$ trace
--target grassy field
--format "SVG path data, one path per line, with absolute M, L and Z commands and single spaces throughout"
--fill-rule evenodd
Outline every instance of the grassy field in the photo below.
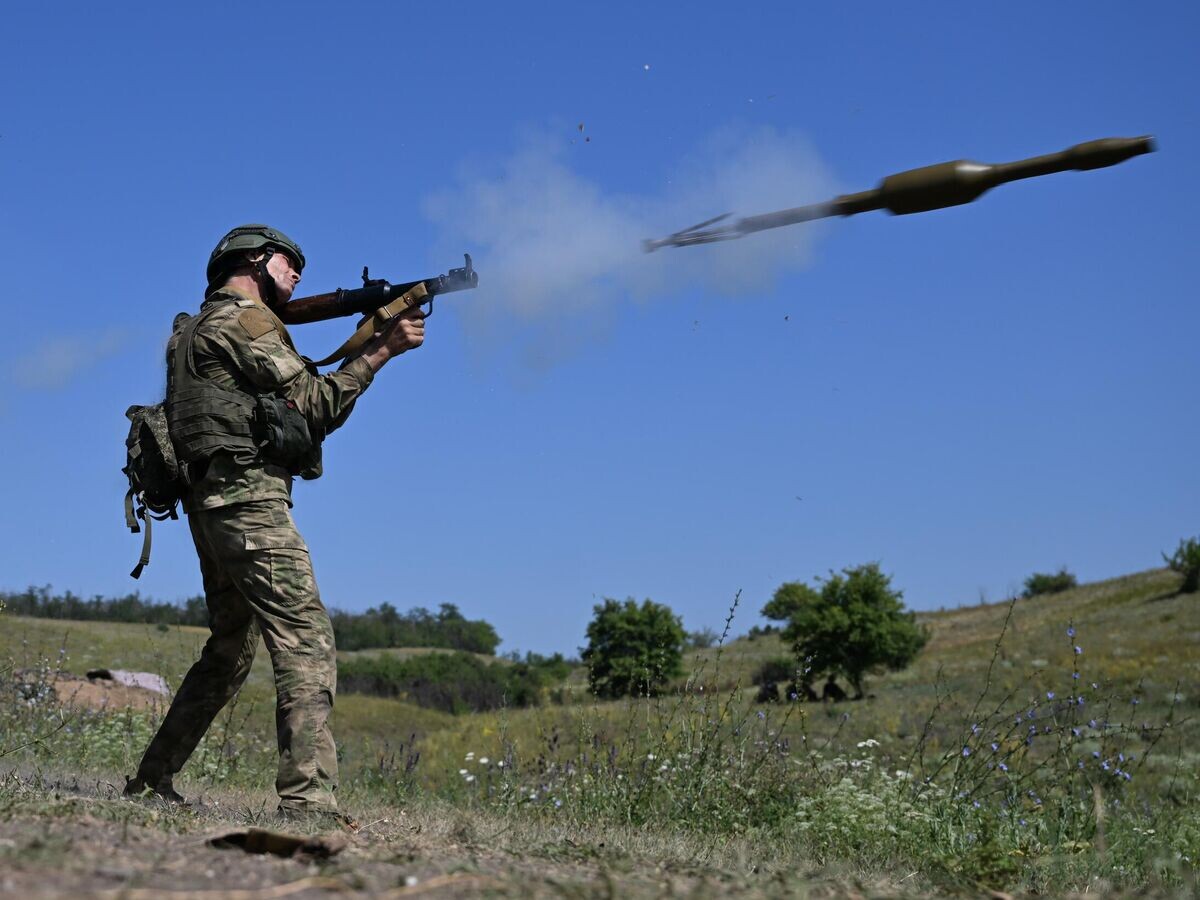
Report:
M 664 696 L 612 703 L 593 702 L 576 683 L 569 703 L 454 717 L 385 698 L 339 695 L 333 721 L 342 756 L 342 804 L 367 827 L 341 856 L 320 865 L 243 859 L 196 841 L 216 829 L 273 823 L 273 691 L 268 659 L 262 650 L 242 694 L 214 727 L 176 784 L 199 805 L 183 810 L 121 801 L 115 796 L 157 723 L 158 712 L 61 710 L 44 689 L 57 675 L 101 666 L 158 672 L 176 686 L 205 639 L 203 629 L 0 618 L 0 665 L 24 674 L 5 678 L 0 735 L 0 850 L 10 874 L 0 876 L 0 889 L 26 892 L 44 882 L 47 892 L 201 890 L 240 888 L 247 897 L 337 890 L 563 896 L 805 896 L 1007 892 L 1174 895 L 1196 889 L 1195 861 L 1200 849 L 1200 724 L 1200 596 L 1177 594 L 1179 575 L 1159 569 L 1030 600 L 921 615 L 933 637 L 913 667 L 870 679 L 867 700 L 834 704 L 754 704 L 753 674 L 764 661 L 788 654 L 775 636 L 741 639 L 689 655 L 688 676 Z

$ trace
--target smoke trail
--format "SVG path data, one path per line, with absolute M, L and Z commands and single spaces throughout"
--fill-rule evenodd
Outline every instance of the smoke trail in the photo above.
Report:
M 10 381 L 15 387 L 26 390 L 57 390 L 65 387 L 93 366 L 120 352 L 129 344 L 131 336 L 126 329 L 109 328 L 98 333 L 59 334 L 43 339 L 11 364 L 8 374 Z
M 816 229 L 810 226 L 767 232 L 737 241 L 646 255 L 641 249 L 641 238 L 660 236 L 723 212 L 745 215 L 827 198 L 837 192 L 832 177 L 809 143 L 800 137 L 764 129 L 755 131 L 722 131 L 677 165 L 661 191 L 643 196 L 610 192 L 571 168 L 561 141 L 530 140 L 493 171 L 464 174 L 454 188 L 427 198 L 424 211 L 440 230 L 440 243 L 449 253 L 466 246 L 474 254 L 488 302 L 461 306 L 471 325 L 486 328 L 499 315 L 518 315 L 534 344 L 550 339 L 559 355 L 569 351 L 569 343 L 586 338 L 581 323 L 602 324 L 605 308 L 626 297 L 645 302 L 698 289 L 730 297 L 767 292 L 783 273 L 803 267 L 810 261 Z M 547 362 L 549 350 L 544 346 L 532 355 Z

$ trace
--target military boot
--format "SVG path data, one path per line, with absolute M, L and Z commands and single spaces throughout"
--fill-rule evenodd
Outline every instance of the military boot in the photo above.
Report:
M 132 778 L 128 778 L 122 795 L 127 798 L 155 798 L 182 805 L 187 805 L 187 801 L 173 787 L 173 781 L 171 776 L 163 776 L 156 779 L 145 778 L 139 775 Z
M 291 825 L 312 831 L 338 829 L 353 833 L 358 832 L 361 826 L 353 817 L 336 809 L 320 808 L 306 808 L 280 804 L 275 814 L 282 820 Z

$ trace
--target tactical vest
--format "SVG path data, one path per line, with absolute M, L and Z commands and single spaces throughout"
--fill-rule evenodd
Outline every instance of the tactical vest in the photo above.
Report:
M 256 397 L 248 393 L 223 389 L 200 377 L 194 363 L 194 346 L 197 329 L 214 312 L 223 308 L 227 302 L 218 301 L 177 327 L 168 345 L 166 413 L 169 432 L 180 463 L 191 469 L 193 464 L 205 462 L 218 452 L 254 456 L 258 454 L 259 446 L 252 432 Z
M 325 434 L 314 431 L 306 419 L 286 397 L 274 394 L 225 389 L 200 376 L 195 364 L 194 349 L 196 333 L 202 322 L 231 303 L 241 306 L 244 302 L 232 299 L 227 301 L 213 301 L 195 317 L 176 319 L 176 327 L 168 346 L 166 416 L 169 433 L 186 482 L 193 483 L 202 473 L 206 463 L 217 453 L 226 452 L 247 462 L 253 461 L 280 466 L 290 474 L 313 480 L 322 474 L 321 444 Z M 285 333 L 283 337 L 292 346 Z

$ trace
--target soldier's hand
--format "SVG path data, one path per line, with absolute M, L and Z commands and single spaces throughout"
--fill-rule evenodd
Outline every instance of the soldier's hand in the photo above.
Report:
M 381 336 L 387 348 L 391 355 L 398 355 L 422 345 L 424 338 L 424 315 L 400 317 L 394 320 L 386 326 Z

